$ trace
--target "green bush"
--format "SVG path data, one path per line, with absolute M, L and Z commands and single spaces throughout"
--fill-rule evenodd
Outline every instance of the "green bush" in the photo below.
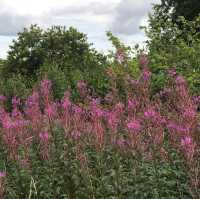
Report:
M 154 89 L 159 90 L 164 84 L 166 80 L 166 73 L 169 68 L 173 68 L 179 73 L 186 77 L 188 81 L 190 87 L 194 93 L 199 92 L 200 82 L 200 34 L 197 28 L 200 27 L 200 17 L 198 17 L 193 21 L 188 21 L 183 18 L 185 17 L 179 17 L 177 23 L 174 23 L 171 13 L 169 12 L 166 13 L 163 6 L 158 5 L 154 6 L 153 14 L 149 16 L 149 26 L 145 28 L 148 39 L 147 44 L 149 52 L 150 64 L 151 69 L 154 75 Z M 181 29 L 179 28 L 181 24 Z

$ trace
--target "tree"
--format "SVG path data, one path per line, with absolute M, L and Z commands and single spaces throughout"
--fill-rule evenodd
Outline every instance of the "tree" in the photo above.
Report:
M 22 32 L 18 33 L 18 37 L 12 44 L 8 53 L 7 62 L 4 72 L 4 77 L 9 77 L 16 74 L 19 74 L 28 78 L 33 78 L 36 82 L 39 76 L 43 76 L 46 74 L 56 75 L 60 74 L 67 76 L 67 81 L 59 81 L 74 89 L 78 80 L 84 79 L 95 88 L 100 91 L 104 90 L 106 83 L 105 71 L 107 66 L 106 61 L 106 57 L 102 54 L 96 51 L 87 40 L 87 35 L 78 31 L 76 28 L 71 27 L 67 30 L 64 26 L 54 26 L 46 30 L 43 29 L 36 25 L 31 25 L 31 28 L 25 28 Z M 53 78 L 58 80 L 58 77 Z
M 195 19 L 200 13 L 200 1 L 198 0 L 162 0 L 162 5 L 165 9 L 165 11 L 170 11 L 172 12 L 172 16 L 174 20 L 178 19 L 179 16 L 184 16 L 185 19 L 191 21 Z
M 45 57 L 45 51 L 43 47 L 42 46 L 44 41 L 42 36 L 43 34 L 43 30 L 39 27 L 37 25 L 33 25 L 29 28 L 31 29 L 24 28 L 23 32 L 18 33 L 18 39 L 14 40 L 8 52 L 6 72 L 7 76 L 8 75 L 15 73 L 19 73 L 25 75 L 33 75 L 38 68 L 44 63 Z
M 186 20 L 185 18 L 180 16 L 175 20 L 179 23 L 174 23 L 173 17 L 171 12 L 166 12 L 165 8 L 161 5 L 155 5 L 153 9 L 153 13 L 149 17 L 149 25 L 145 28 L 146 34 L 148 38 L 147 44 L 149 51 L 149 55 L 151 62 L 150 66 L 154 74 L 154 89 L 160 89 L 164 83 L 166 79 L 166 73 L 169 68 L 175 68 L 179 74 L 180 73 L 186 77 L 189 83 L 190 87 L 195 92 L 199 92 L 200 82 L 200 43 L 200 32 L 196 30 L 200 28 L 200 17 L 196 17 L 193 21 Z
M 105 62 L 105 57 L 90 47 L 92 45 L 88 43 L 86 35 L 75 30 L 77 29 L 70 27 L 67 31 L 65 27 L 59 26 L 54 26 L 50 28 L 45 31 L 36 25 L 31 25 L 30 29 L 26 28 L 22 32 L 18 33 L 18 38 L 13 43 L 10 47 L 8 54 L 7 67 L 8 72 L 14 73 L 18 72 L 27 75 L 33 74 L 45 63 L 54 64 L 58 65 L 63 68 L 66 67 L 74 67 L 79 68 L 83 70 L 88 67 L 91 67 L 91 63 L 94 67 L 94 62 L 96 64 Z M 91 55 L 94 58 L 91 61 Z

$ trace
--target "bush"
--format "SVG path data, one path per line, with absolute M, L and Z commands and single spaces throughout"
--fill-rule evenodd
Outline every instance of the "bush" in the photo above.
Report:
M 197 30 L 200 26 L 200 19 L 198 16 L 192 21 L 185 20 L 184 17 L 180 17 L 174 22 L 171 12 L 165 12 L 165 8 L 159 5 L 155 5 L 153 13 L 149 18 L 149 26 L 145 28 L 148 39 L 147 43 L 149 51 L 148 55 L 150 59 L 150 67 L 154 75 L 153 80 L 154 89 L 157 91 L 161 89 L 164 85 L 166 80 L 166 74 L 169 68 L 173 68 L 180 74 L 182 74 L 187 80 L 189 84 L 190 89 L 195 93 L 199 93 L 200 81 L 200 61 L 199 57 L 200 47 L 200 36 Z
M 192 97 L 187 88 L 187 84 L 183 77 L 179 75 L 174 71 L 169 71 L 168 81 L 163 92 L 151 95 L 151 74 L 145 62 L 140 62 L 144 64 L 142 72 L 136 80 L 130 78 L 124 78 L 122 83 L 127 87 L 124 99 L 120 97 L 120 89 L 113 86 L 110 90 L 110 97 L 102 98 L 92 94 L 84 82 L 79 82 L 77 91 L 82 99 L 82 103 L 74 103 L 71 99 L 70 92 L 67 91 L 61 101 L 53 100 L 52 82 L 45 78 L 24 103 L 16 97 L 12 97 L 12 109 L 10 113 L 4 108 L 5 98 L 1 96 L 0 122 L 1 126 L 0 165 L 0 194 L 6 198 L 108 198 L 199 198 L 200 194 L 199 173 L 199 149 L 200 145 L 198 133 L 199 117 L 197 110 L 200 101 L 199 97 Z M 111 70 L 109 74 L 112 85 L 115 81 L 115 72 Z
M 58 26 L 54 26 L 46 30 L 42 29 L 36 25 L 32 25 L 29 29 L 25 28 L 22 32 L 18 33 L 18 37 L 10 47 L 7 59 L 1 73 L 2 78 L 8 79 L 17 74 L 23 78 L 27 83 L 31 78 L 32 88 L 37 82 L 39 73 L 41 77 L 47 72 L 56 83 L 54 84 L 57 90 L 55 94 L 58 98 L 63 95 L 62 90 L 70 86 L 73 91 L 78 80 L 83 79 L 87 81 L 95 90 L 99 94 L 103 95 L 107 87 L 106 71 L 107 65 L 107 58 L 103 54 L 99 53 L 88 43 L 86 35 L 71 27 L 67 31 L 65 27 Z M 57 77 L 58 73 L 62 77 Z M 68 81 L 65 81 L 66 77 Z

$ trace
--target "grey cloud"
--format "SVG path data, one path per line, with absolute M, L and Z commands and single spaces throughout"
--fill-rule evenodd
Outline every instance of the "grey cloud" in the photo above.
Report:
M 151 9 L 152 3 L 157 3 L 160 1 L 158 0 L 151 0 L 153 1 L 145 0 L 121 0 L 116 9 L 116 12 L 111 25 L 111 30 L 115 33 L 123 34 L 127 35 L 136 34 L 139 32 L 139 27 L 142 19 L 146 16 L 147 16 Z
M 91 2 L 91 3 L 83 5 L 76 6 L 78 5 L 69 6 L 59 9 L 54 9 L 50 10 L 50 13 L 55 16 L 65 16 L 71 14 L 80 14 L 91 13 L 97 15 L 105 15 L 110 14 L 114 11 L 115 7 L 115 5 L 113 4 L 109 5 L 104 3 L 96 2 Z
M 30 17 L 28 16 L 21 16 L 7 12 L 1 12 L 0 15 L 0 35 L 5 35 L 12 36 L 17 34 L 17 32 L 21 31 L 23 27 L 25 27 L 30 21 Z
M 38 17 L 30 15 L 20 15 L 12 11 L 5 10 L 4 12 L 0 11 L 0 35 L 5 36 L 16 36 L 18 32 L 22 31 L 24 27 L 27 27 L 31 25 L 32 24 L 39 24 L 43 26 L 46 24 L 50 23 L 52 18 L 50 17 L 52 16 L 38 16 Z
M 78 5 L 68 6 L 63 8 L 59 8 L 51 9 L 46 13 L 45 13 L 41 16 L 24 15 L 20 15 L 16 13 L 13 9 L 8 8 L 4 2 L 0 0 L 0 8 L 1 6 L 0 15 L 0 35 L 6 35 L 11 36 L 15 35 L 25 27 L 28 26 L 33 23 L 37 23 L 41 25 L 47 26 L 52 24 L 52 23 L 56 17 L 62 17 L 64 18 L 69 17 L 73 15 L 81 15 L 89 13 L 91 13 L 95 15 L 104 15 L 112 13 L 114 11 L 114 7 L 113 5 L 109 6 L 106 4 L 95 2 L 83 5 Z
M 95 16 L 106 16 L 107 23 L 108 27 L 111 20 L 110 29 L 115 33 L 121 33 L 119 34 L 129 35 L 134 34 L 138 32 L 141 19 L 147 14 L 151 7 L 150 2 L 157 2 L 160 0 L 122 0 L 117 4 L 110 3 L 94 2 L 82 5 L 77 5 L 67 6 L 63 8 L 57 8 L 51 9 L 46 13 L 41 16 L 36 17 L 31 15 L 19 15 L 13 10 L 7 7 L 4 0 L 0 0 L 0 8 L 1 6 L 0 15 L 0 35 L 16 35 L 24 27 L 28 26 L 33 23 L 37 23 L 40 25 L 47 26 L 51 25 L 54 21 L 65 20 L 65 21 L 70 18 L 72 21 L 73 15 L 83 16 L 83 21 L 89 21 L 84 18 L 86 14 L 91 14 Z

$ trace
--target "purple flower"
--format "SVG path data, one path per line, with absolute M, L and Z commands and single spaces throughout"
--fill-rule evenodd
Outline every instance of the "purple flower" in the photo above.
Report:
M 150 109 L 144 112 L 144 116 L 147 118 L 154 118 L 156 116 L 156 112 L 154 110 Z
M 142 72 L 142 76 L 145 81 L 149 81 L 151 77 L 151 73 L 148 68 L 144 68 Z
M 0 95 L 0 101 L 3 102 L 7 100 L 7 99 L 4 95 Z
M 62 100 L 62 106 L 64 110 L 68 110 L 69 108 L 70 106 L 71 108 L 70 94 L 69 92 L 65 92 L 64 96 Z
M 137 102 L 135 100 L 131 99 L 129 99 L 128 102 L 128 109 L 130 110 L 131 109 L 132 110 L 136 108 L 137 104 Z
M 87 84 L 82 80 L 81 80 L 77 82 L 77 88 L 79 93 L 81 97 L 85 97 L 87 95 L 88 91 Z
M 15 96 L 12 98 L 12 104 L 14 108 L 20 105 L 20 99 Z
M 175 77 L 176 75 L 176 70 L 175 69 L 172 69 L 168 70 L 168 75 L 171 77 Z
M 139 131 L 141 129 L 141 125 L 139 121 L 138 120 L 134 120 L 128 123 L 127 124 L 128 129 L 132 131 Z
M 131 85 L 134 87 L 138 85 L 139 83 L 139 81 L 137 80 L 130 80 Z
M 180 75 L 179 74 L 176 78 L 176 84 L 178 85 L 182 85 L 186 83 L 185 79 Z
M 5 178 L 6 176 L 6 172 L 2 171 L 0 171 L 0 178 Z
M 147 55 L 143 54 L 139 56 L 139 62 L 140 66 L 145 67 L 147 67 L 149 63 L 149 60 Z
M 183 114 L 185 117 L 191 119 L 195 118 L 196 114 L 196 113 L 193 109 L 189 107 L 190 108 L 186 108 L 184 113 Z
M 195 153 L 196 144 L 194 142 L 192 138 L 193 137 L 187 136 L 186 136 L 182 138 L 181 141 L 181 146 L 185 154 L 184 154 L 186 158 L 190 161 L 191 161 Z
M 189 146 L 194 143 L 193 142 L 193 141 L 191 137 L 187 136 L 181 139 L 181 146 L 186 147 L 184 146 Z
M 75 114 L 77 115 L 82 114 L 82 108 L 78 106 L 75 105 L 73 108 Z
M 43 142 L 48 142 L 49 140 L 49 133 L 46 131 L 42 132 L 39 134 L 40 141 L 41 140 Z
M 41 92 L 43 96 L 44 94 L 44 97 L 48 96 L 50 92 L 50 90 L 52 86 L 52 82 L 50 80 L 46 79 L 44 79 L 41 83 Z
M 123 50 L 124 49 L 117 49 L 116 58 L 116 59 L 119 64 L 123 64 L 125 62 L 126 56 Z
M 78 140 L 81 136 L 81 135 L 80 131 L 76 130 L 75 130 L 71 132 L 71 135 L 74 140 Z
M 29 107 L 35 106 L 39 105 L 39 96 L 38 92 L 34 91 L 31 96 L 30 95 L 26 101 L 26 106 Z
M 46 108 L 45 109 L 45 113 L 50 119 L 54 119 L 57 115 L 57 104 L 55 103 L 51 103 L 53 104 L 48 104 Z
M 183 126 L 177 124 L 173 122 L 171 122 L 166 126 L 170 129 L 181 133 L 185 133 L 189 132 L 189 129 Z
M 99 104 L 99 100 L 97 99 L 93 99 L 91 103 L 91 111 L 93 116 L 97 118 L 99 118 L 103 116 L 104 114 L 104 112 L 101 108 Z

